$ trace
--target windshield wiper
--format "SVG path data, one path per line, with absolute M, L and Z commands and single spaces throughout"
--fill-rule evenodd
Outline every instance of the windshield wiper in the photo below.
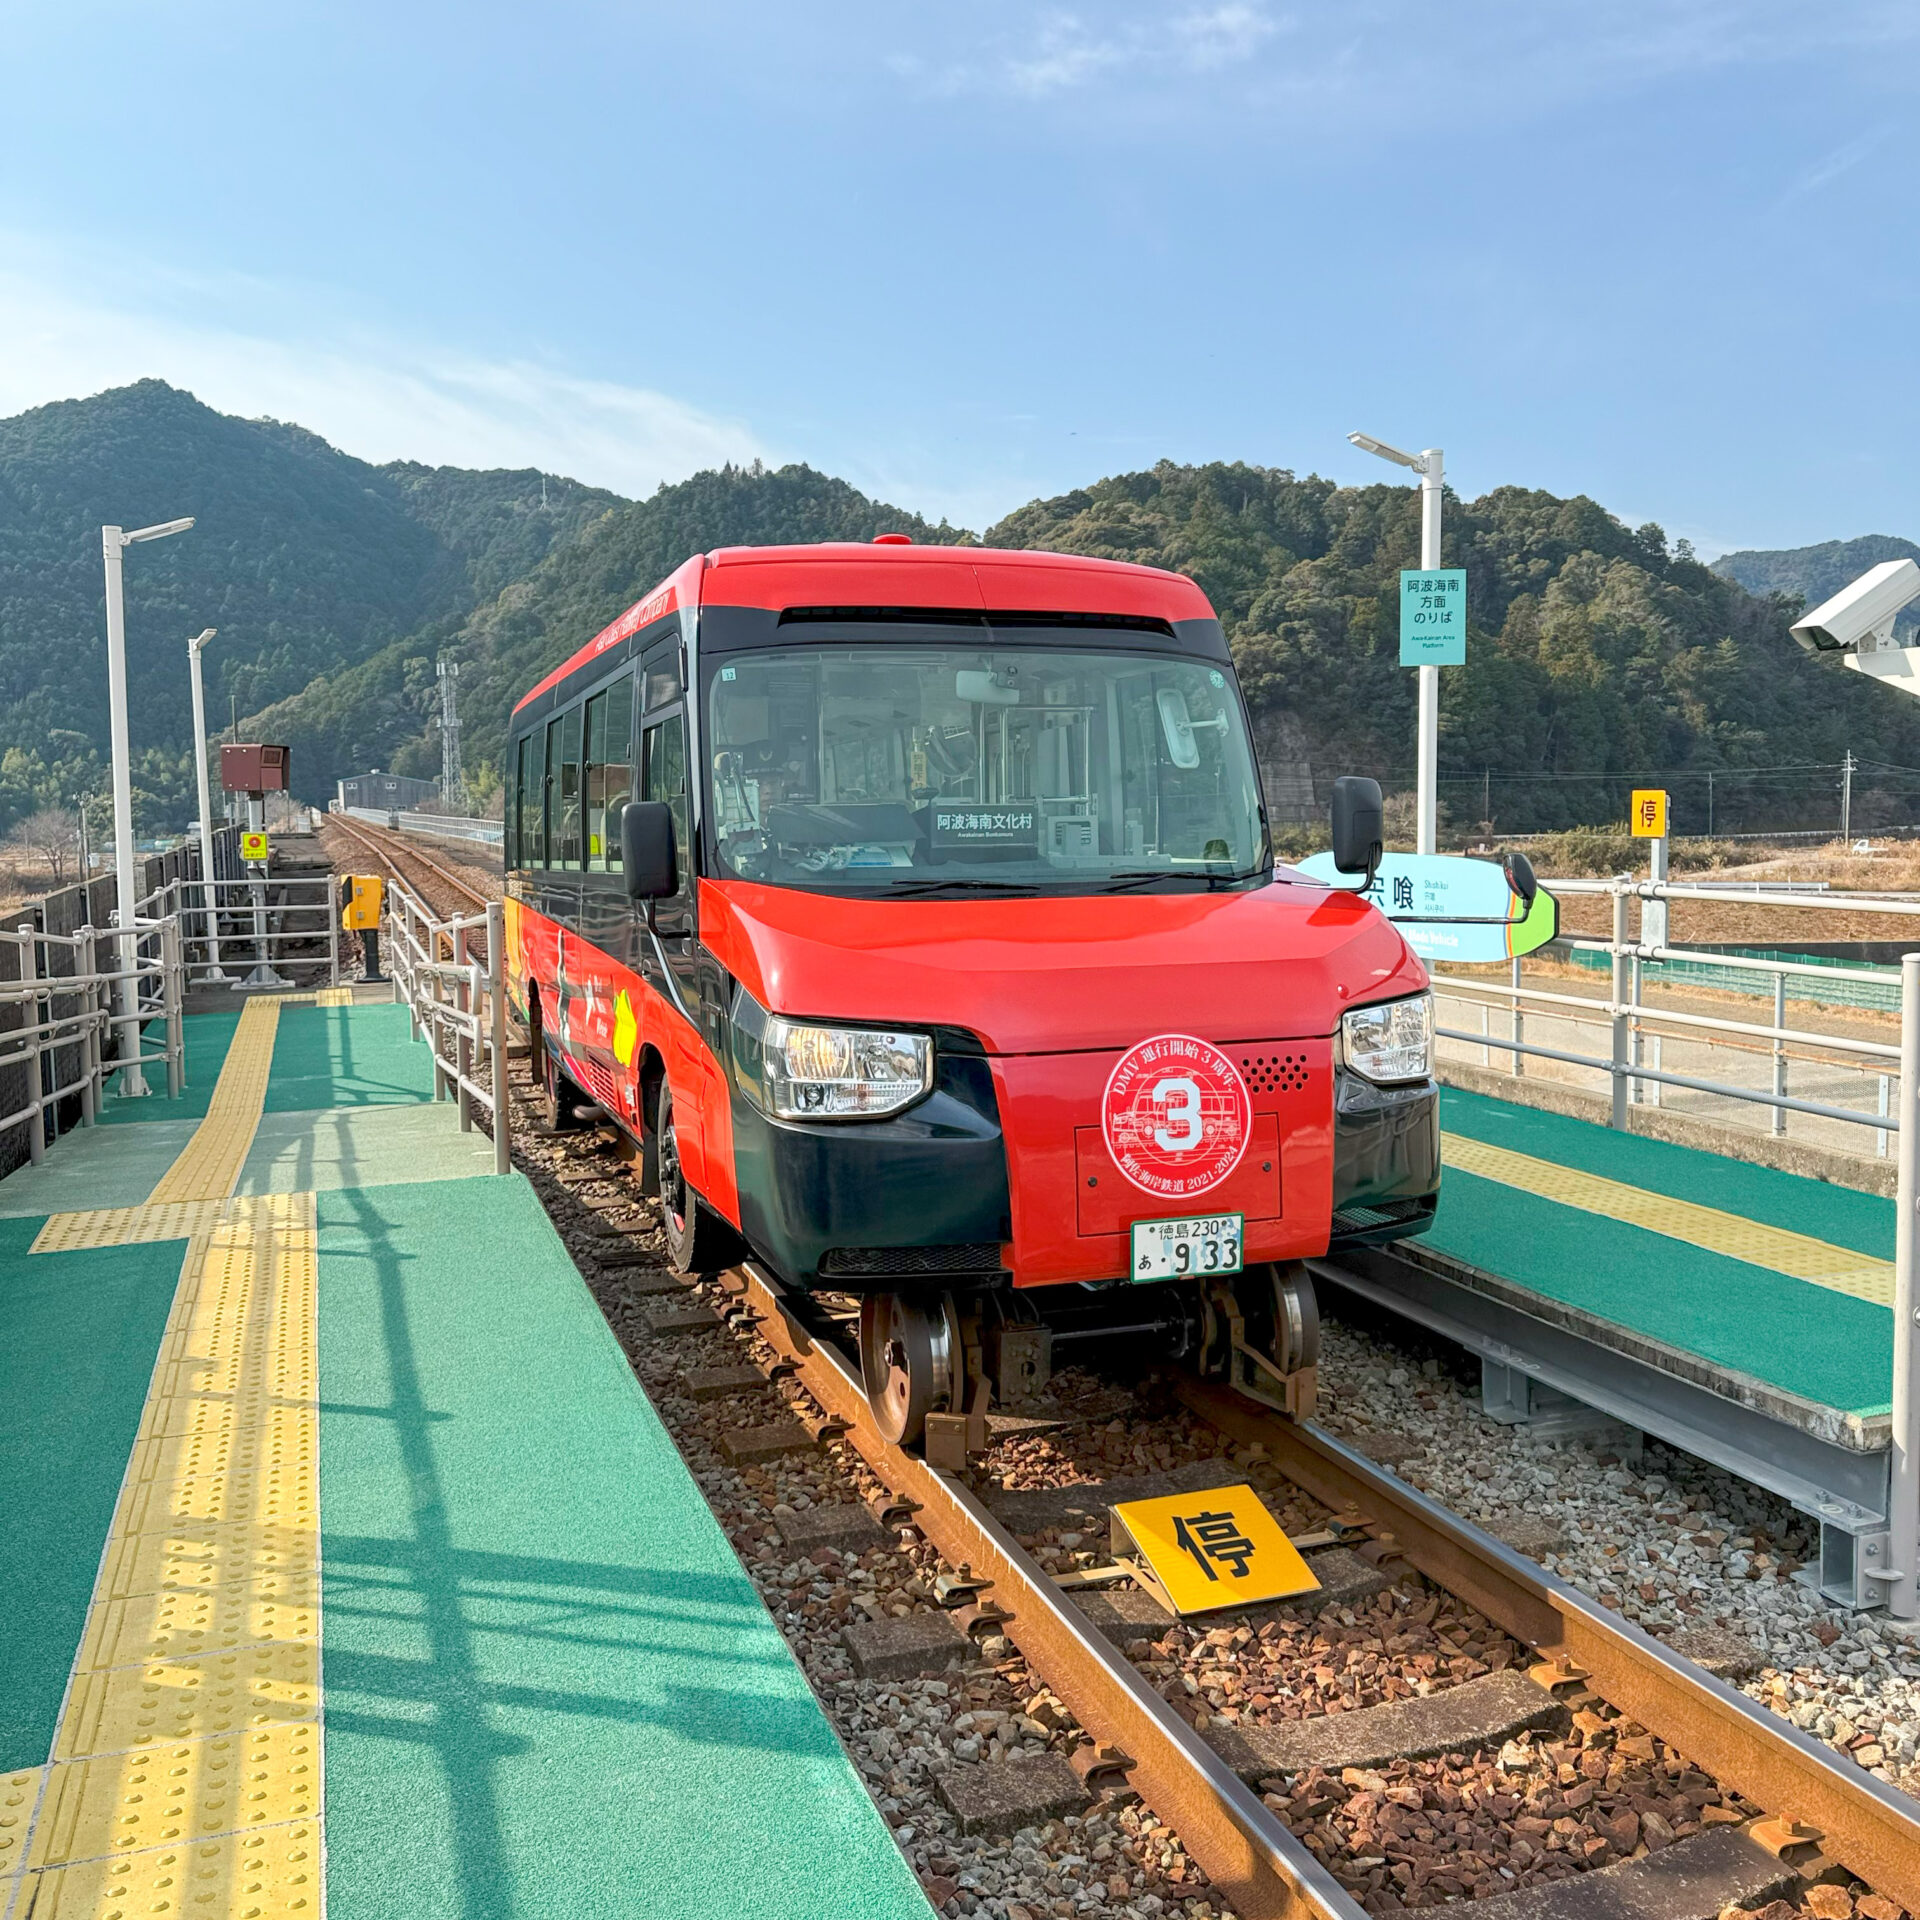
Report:
M 959 877 L 945 879 L 929 879 L 887 886 L 876 891 L 887 897 L 906 897 L 948 891 L 979 891 L 1003 894 L 1034 895 L 1039 890 L 1030 883 Z
M 1199 883 L 1209 891 L 1230 889 L 1254 877 L 1250 875 L 1228 875 L 1208 874 L 1172 869 L 1124 870 L 1104 877 L 1100 884 L 1100 891 L 1115 892 L 1136 889 L 1151 881 L 1169 880 Z

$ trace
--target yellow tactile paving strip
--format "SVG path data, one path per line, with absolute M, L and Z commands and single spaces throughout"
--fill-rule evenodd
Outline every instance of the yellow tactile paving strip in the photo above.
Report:
M 206 1115 L 189 1143 L 149 1195 L 148 1206 L 162 1206 L 170 1202 L 222 1198 L 232 1193 L 255 1134 L 264 1105 L 280 1010 L 280 998 L 263 996 L 249 1000 L 243 1010 Z
M 1873 1303 L 1892 1306 L 1894 1266 L 1858 1252 L 1689 1201 L 1673 1198 L 1449 1132 L 1442 1135 L 1443 1165 L 1535 1194 L 1546 1200 L 1604 1216 Z
M 130 1920 L 146 1914 L 224 1920 L 324 1913 L 317 1393 L 317 1231 L 312 1193 L 232 1197 L 263 1107 L 277 1021 L 285 996 L 248 1002 L 205 1119 L 145 1206 L 55 1216 L 35 1240 L 36 1253 L 184 1237 L 187 1249 L 48 1766 L 0 1778 L 0 1915 L 6 1920 Z

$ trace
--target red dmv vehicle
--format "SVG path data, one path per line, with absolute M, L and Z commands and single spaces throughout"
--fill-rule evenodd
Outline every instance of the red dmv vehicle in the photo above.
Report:
M 1440 1175 L 1428 976 L 1399 933 L 1363 897 L 1275 866 L 1246 714 L 1219 622 L 1192 580 L 1154 569 L 1047 553 L 923 547 L 885 536 L 874 544 L 726 550 L 693 558 L 521 700 L 513 715 L 506 822 L 512 991 L 529 1026 L 555 1126 L 594 1106 L 637 1142 L 677 1270 L 710 1271 L 749 1256 L 789 1288 L 860 1296 L 862 1362 L 884 1427 L 907 1443 L 932 1413 L 980 1416 L 992 1389 L 1014 1401 L 1043 1381 L 1062 1344 L 1124 1328 L 1290 1407 L 1309 1389 L 1318 1329 L 1304 1258 L 1418 1231 L 1431 1219 Z M 1335 860 L 1368 880 L 1380 855 L 1379 788 L 1351 778 L 1335 784 Z

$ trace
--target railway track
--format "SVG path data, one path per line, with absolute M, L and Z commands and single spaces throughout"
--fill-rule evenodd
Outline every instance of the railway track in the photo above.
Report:
M 1401 1561 L 1505 1631 L 1536 1657 L 1524 1685 L 1573 1712 L 1591 1694 L 1770 1816 L 1750 1824 L 1729 1819 L 1664 1853 L 1634 1910 L 1601 1903 L 1610 1893 L 1594 1875 L 1559 1881 L 1553 1914 L 1718 1912 L 1720 1898 L 1757 1897 L 1779 1861 L 1781 1883 L 1835 1863 L 1911 1908 L 1920 1907 L 1920 1808 L 1484 1532 L 1463 1521 L 1316 1427 L 1276 1415 L 1220 1385 L 1188 1377 L 1175 1390 L 1192 1413 L 1242 1445 L 1258 1444 L 1290 1483 L 1366 1538 L 1376 1563 Z M 856 1364 L 828 1328 L 752 1267 L 741 1275 L 758 1336 L 779 1356 L 950 1564 L 970 1569 L 996 1630 L 1007 1634 L 1093 1737 L 1092 1773 L 1124 1778 L 1175 1828 L 1215 1885 L 1246 1916 L 1306 1914 L 1352 1920 L 1365 1911 L 1246 1780 L 1245 1738 L 1224 1753 L 1165 1700 L 964 1480 L 886 1444 L 873 1425 Z M 1371 1772 L 1395 1750 L 1391 1730 L 1369 1737 L 1363 1722 L 1386 1705 L 1340 1716 L 1344 1747 Z M 1672 1907 L 1660 1904 L 1660 1875 L 1671 1881 Z M 1462 1745 L 1476 1706 L 1454 1723 Z M 1496 1705 L 1494 1722 L 1519 1710 Z
M 498 890 L 491 894 L 408 842 L 405 836 L 337 812 L 323 817 L 322 835 L 341 834 L 359 851 L 370 857 L 391 876 L 412 888 L 437 914 L 454 915 L 484 910 L 490 898 L 499 897 Z
M 1340 1920 L 1489 1891 L 1499 1898 L 1515 1875 L 1464 1867 L 1371 1891 L 1358 1882 L 1405 1868 L 1388 1827 L 1408 1822 L 1446 1842 L 1448 1802 L 1471 1813 L 1484 1861 L 1525 1862 L 1558 1847 L 1574 1872 L 1523 1885 L 1504 1910 L 1518 1920 L 1713 1914 L 1848 1875 L 1920 1912 L 1920 1807 L 1763 1707 L 1310 1424 L 1299 1424 L 1193 1376 L 1171 1384 L 1178 1415 L 1235 1460 L 1270 1462 L 1284 1484 L 1268 1508 L 1305 1516 L 1306 1532 L 1401 1585 L 1329 1613 L 1357 1626 L 1358 1637 L 1388 1647 L 1419 1640 L 1434 1588 L 1448 1598 L 1439 1679 L 1413 1670 L 1384 1700 L 1264 1725 L 1254 1716 L 1191 1710 L 1219 1690 L 1184 1690 L 1181 1676 L 1223 1679 L 1223 1669 L 1265 1657 L 1264 1677 L 1231 1689 L 1236 1702 L 1275 1679 L 1291 1647 L 1308 1663 L 1334 1661 L 1356 1628 L 1336 1624 L 1316 1640 L 1102 1619 L 1069 1574 L 1063 1587 L 1055 1533 L 1011 1517 L 992 1459 L 976 1459 L 963 1475 L 888 1445 L 873 1422 L 843 1318 L 796 1300 L 751 1266 L 686 1291 L 698 1327 L 690 1342 L 652 1343 L 650 1311 L 666 1284 L 633 1249 L 649 1245 L 647 1216 L 624 1162 L 587 1134 L 524 1140 L 562 1230 L 572 1229 L 582 1267 L 655 1394 L 747 1350 L 757 1392 L 771 1386 L 894 1528 L 909 1522 L 939 1556 L 928 1594 L 987 1647 L 1014 1650 L 1069 1714 L 1072 1765 L 1089 1790 L 1136 1792 L 1241 1917 L 1315 1915 Z M 1596 1790 L 1624 1811 L 1597 1825 Z M 1096 1510 L 1099 1484 L 1065 1490 Z M 640 1240 L 609 1238 L 609 1219 Z

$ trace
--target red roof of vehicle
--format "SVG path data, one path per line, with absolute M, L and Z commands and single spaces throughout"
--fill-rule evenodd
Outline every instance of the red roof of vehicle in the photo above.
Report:
M 1213 617 L 1213 609 L 1197 585 L 1185 575 L 1129 563 L 1054 552 L 887 543 L 830 542 L 807 545 L 724 548 L 693 558 L 525 695 L 516 710 L 610 647 L 673 608 L 696 604 L 763 608 L 913 606 L 1017 612 L 1124 614 L 1172 621 Z

